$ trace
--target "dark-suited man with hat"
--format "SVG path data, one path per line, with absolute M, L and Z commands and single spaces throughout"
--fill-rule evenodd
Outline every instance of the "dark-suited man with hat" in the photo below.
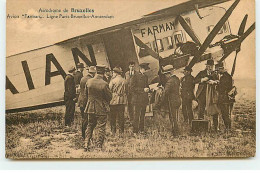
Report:
M 78 86 L 80 85 L 81 78 L 83 77 L 84 64 L 82 63 L 78 63 L 76 67 L 77 67 L 77 71 L 75 71 L 74 76 L 75 85 Z
M 98 138 L 97 143 L 97 147 L 101 149 L 102 148 L 105 136 L 105 130 L 107 119 L 107 115 L 110 111 L 109 103 L 110 103 L 112 96 L 112 95 L 109 89 L 108 83 L 103 80 L 104 75 L 105 71 L 105 66 L 101 65 L 97 65 L 96 68 L 96 73 L 95 77 L 88 80 L 86 84 L 87 90 L 88 99 L 85 111 L 88 115 L 89 121 L 87 126 L 86 135 L 85 145 L 85 149 L 88 150 L 90 145 L 90 139 L 92 138 L 93 130 L 96 128 Z
M 198 118 L 200 119 L 204 119 L 204 115 L 206 106 L 206 98 L 207 82 L 210 80 L 217 80 L 217 76 L 215 74 L 213 70 L 214 65 L 214 61 L 211 59 L 209 59 L 205 65 L 206 65 L 206 69 L 202 71 L 199 72 L 195 78 L 195 84 L 198 84 L 198 88 L 196 92 L 196 98 L 198 102 Z
M 146 109 L 146 107 L 149 102 L 148 97 L 149 87 L 148 82 L 148 78 L 144 73 L 151 68 L 149 68 L 149 63 L 142 63 L 139 65 L 140 69 L 139 72 L 135 73 L 131 79 L 130 80 L 130 91 L 132 94 L 132 103 L 134 107 L 133 127 L 133 132 L 136 133 L 140 132 L 144 132 L 144 120 Z
M 191 74 L 192 70 L 190 67 L 186 66 L 184 69 L 183 74 L 184 72 L 184 76 L 181 80 L 181 89 L 182 107 L 182 111 L 184 119 L 184 122 L 188 122 L 190 125 L 193 119 L 194 119 L 193 115 L 192 104 L 192 100 L 196 99 L 195 98 L 194 91 L 195 84 L 194 82 L 194 78 Z
M 127 103 L 126 86 L 126 82 L 124 78 L 122 76 L 123 71 L 122 71 L 121 67 L 115 67 L 113 70 L 113 77 L 109 84 L 109 87 L 112 93 L 112 98 L 110 102 L 110 111 L 111 109 L 110 116 L 110 121 L 111 129 L 113 136 L 115 135 L 116 131 L 116 122 L 118 122 L 119 128 L 119 135 L 122 136 L 124 132 L 124 112 L 125 106 Z
M 169 112 L 169 118 L 171 123 L 172 129 L 172 134 L 173 136 L 177 136 L 179 132 L 178 127 L 178 123 L 177 116 L 178 110 L 181 104 L 180 91 L 180 81 L 178 77 L 174 74 L 175 69 L 174 68 L 172 65 L 166 65 L 163 69 L 167 81 L 165 85 L 165 88 L 163 92 L 163 99 L 162 97 L 163 102 L 167 105 Z
M 75 107 L 76 95 L 76 91 L 74 78 L 73 74 L 75 71 L 76 70 L 74 66 L 73 66 L 69 68 L 68 73 L 65 78 L 64 83 L 64 90 L 65 88 L 64 95 L 64 100 L 66 108 L 65 113 L 65 126 L 71 126 L 72 123 L 74 119 Z
M 133 120 L 133 115 L 134 111 L 132 101 L 132 94 L 130 88 L 130 80 L 134 75 L 134 74 L 138 73 L 135 69 L 135 62 L 131 61 L 130 63 L 129 61 L 129 71 L 126 72 L 125 75 L 126 82 L 127 86 L 127 90 L 128 108 L 129 118 L 132 123 Z
M 80 82 L 80 92 L 78 100 L 78 105 L 80 108 L 80 110 L 82 118 L 82 136 L 84 140 L 85 138 L 85 132 L 88 122 L 88 114 L 84 113 L 85 108 L 87 103 L 88 97 L 86 90 L 87 90 L 86 85 L 87 81 L 95 76 L 96 70 L 94 66 L 90 66 L 88 69 L 87 75 L 82 78 Z
M 219 107 L 221 111 L 222 116 L 226 129 L 226 131 L 229 131 L 231 128 L 231 120 L 229 116 L 229 108 L 230 102 L 228 94 L 231 91 L 232 87 L 232 77 L 225 69 L 223 63 L 220 63 L 219 66 L 219 70 L 220 76 L 219 83 L 217 87 L 218 93 L 219 93 L 218 102 Z
M 105 66 L 105 71 L 103 79 L 105 81 L 109 84 L 111 79 L 111 71 L 109 67 Z

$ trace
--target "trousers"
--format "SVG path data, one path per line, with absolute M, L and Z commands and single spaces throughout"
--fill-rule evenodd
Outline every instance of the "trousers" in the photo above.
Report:
M 231 129 L 231 120 L 229 114 L 229 106 L 231 105 L 227 104 L 219 104 L 219 107 L 221 111 L 222 117 L 223 120 L 225 125 L 226 129 Z
M 85 108 L 84 107 L 80 107 L 81 114 L 82 118 L 82 129 L 81 127 L 82 131 L 82 136 L 84 140 L 85 138 L 85 134 L 88 123 L 88 114 L 86 113 L 84 113 Z
M 143 132 L 144 130 L 144 120 L 146 109 L 146 105 L 134 105 L 134 110 L 133 125 L 133 131 L 134 133 Z
M 111 131 L 114 135 L 116 132 L 116 122 L 118 122 L 119 128 L 119 133 L 124 133 L 124 113 L 125 105 L 121 104 L 119 105 L 111 105 L 110 108 L 110 121 Z
M 194 118 L 193 115 L 192 104 L 192 100 L 190 99 L 182 99 L 182 111 L 184 119 L 184 122 L 188 122 L 191 123 Z
M 65 115 L 65 126 L 71 126 L 71 125 L 74 120 L 75 106 L 75 102 L 72 100 L 69 99 L 65 101 L 65 108 L 66 106 Z
M 88 147 L 90 144 L 90 139 L 92 139 L 93 132 L 96 127 L 97 135 L 97 145 L 100 149 L 101 148 L 104 142 L 105 135 L 105 131 L 107 119 L 107 115 L 103 115 L 89 114 L 88 117 L 88 123 L 86 133 L 86 142 Z
M 200 93 L 202 94 L 198 97 L 197 101 L 198 99 L 198 118 L 200 119 L 204 119 L 205 110 L 206 106 L 206 93 Z

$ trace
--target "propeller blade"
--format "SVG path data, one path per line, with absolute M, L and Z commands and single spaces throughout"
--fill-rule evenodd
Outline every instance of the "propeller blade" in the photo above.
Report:
M 251 34 L 255 28 L 255 23 L 253 23 L 247 31 L 235 42 L 237 42 L 235 46 L 227 52 L 225 53 L 223 57 L 218 61 L 221 62 L 227 58 L 233 51 L 235 51 L 238 46 L 241 45 L 241 44 L 248 35 L 249 37 L 249 34 Z
M 236 65 L 236 61 L 238 53 L 237 51 L 236 53 L 233 64 L 231 74 L 232 77 L 234 74 Z
M 239 36 L 242 36 L 244 32 L 246 23 L 247 21 L 248 15 L 246 14 L 243 19 L 240 25 L 238 33 Z
M 245 28 L 246 23 L 248 16 L 247 14 L 246 14 L 241 23 L 239 28 L 238 35 L 241 36 L 243 35 Z M 236 56 L 237 54 L 240 50 L 240 48 L 241 44 L 238 49 L 236 51 Z
M 183 28 L 192 39 L 194 42 L 200 46 L 201 46 L 201 44 L 198 38 L 194 32 L 187 23 L 183 17 L 179 15 L 177 19 L 178 19 L 179 22 Z
M 188 66 L 191 68 L 193 67 L 198 60 L 208 47 L 209 45 L 217 34 L 229 17 L 233 11 L 240 1 L 241 0 L 236 0 L 226 12 L 222 18 L 220 20 L 215 26 L 208 36 L 207 37 L 200 48 L 199 49 L 197 53 L 194 57 L 190 62 Z

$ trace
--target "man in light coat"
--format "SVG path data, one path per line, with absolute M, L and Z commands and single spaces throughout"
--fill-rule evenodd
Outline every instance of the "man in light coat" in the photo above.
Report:
M 111 81 L 110 82 L 109 87 L 112 93 L 112 99 L 110 102 L 110 121 L 111 129 L 113 136 L 115 135 L 116 131 L 116 121 L 118 122 L 119 126 L 119 132 L 120 136 L 122 136 L 124 132 L 124 109 L 127 102 L 126 87 L 126 82 L 124 78 L 122 76 L 123 71 L 122 70 L 120 67 L 115 67 L 113 70 L 113 77 Z

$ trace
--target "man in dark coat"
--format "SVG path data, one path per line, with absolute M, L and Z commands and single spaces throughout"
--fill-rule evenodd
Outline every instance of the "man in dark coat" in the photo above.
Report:
M 175 75 L 174 74 L 174 67 L 171 65 L 166 65 L 164 68 L 164 74 L 166 75 L 167 81 L 165 85 L 165 88 L 163 92 L 163 97 L 162 99 L 164 103 L 168 106 L 169 114 L 169 118 L 171 123 L 172 129 L 172 134 L 173 136 L 177 136 L 179 132 L 178 127 L 178 122 L 177 118 L 178 110 L 181 104 L 180 91 L 180 82 L 179 78 Z
M 188 122 L 190 125 L 193 119 L 194 119 L 193 115 L 192 104 L 192 100 L 196 99 L 195 98 L 194 91 L 195 84 L 194 81 L 194 77 L 191 75 L 192 69 L 188 67 L 185 67 L 184 72 L 183 70 L 184 76 L 181 80 L 181 89 L 182 107 L 182 111 L 184 119 L 184 122 Z
M 87 75 L 82 78 L 80 82 L 80 92 L 78 100 L 78 105 L 80 108 L 82 119 L 82 136 L 84 140 L 85 138 L 85 132 L 88 122 L 88 114 L 85 114 L 84 112 L 87 102 L 88 98 L 86 90 L 86 83 L 89 79 L 93 78 L 96 72 L 95 68 L 94 66 L 90 66 L 88 69 Z
M 64 85 L 65 90 L 64 95 L 64 100 L 66 108 L 65 115 L 65 126 L 71 126 L 72 123 L 74 119 L 75 108 L 76 94 L 75 82 L 74 81 L 73 72 L 75 72 L 75 67 L 71 67 L 68 71 L 69 72 L 65 78 Z
M 126 83 L 127 87 L 127 94 L 128 106 L 128 110 L 130 121 L 133 121 L 133 114 L 134 110 L 133 109 L 132 98 L 132 94 L 130 88 L 130 80 L 134 75 L 135 73 L 136 75 L 137 71 L 135 71 L 135 62 L 129 62 L 129 72 L 128 70 L 125 74 Z
M 111 69 L 110 71 L 109 67 L 105 67 L 105 71 L 103 79 L 105 81 L 109 84 L 111 79 Z
M 97 65 L 96 68 L 96 74 L 94 78 L 88 80 L 86 84 L 87 88 L 88 101 L 85 109 L 85 113 L 87 113 L 89 117 L 89 121 L 87 126 L 86 137 L 85 146 L 85 150 L 89 150 L 90 143 L 90 139 L 92 138 L 93 131 L 95 127 L 98 134 L 97 147 L 101 149 L 103 145 L 105 134 L 105 130 L 107 119 L 107 115 L 110 111 L 109 103 L 112 98 L 112 95 L 110 90 L 109 89 L 108 83 L 103 80 L 105 70 L 105 66 Z
M 218 101 L 224 123 L 227 131 L 229 131 L 231 128 L 231 120 L 229 116 L 229 106 L 230 102 L 228 94 L 232 88 L 232 78 L 230 74 L 228 74 L 224 68 L 223 63 L 221 63 L 219 67 L 220 78 L 218 87 L 217 88 L 219 95 Z
M 216 79 L 217 78 L 213 71 L 214 63 L 215 62 L 211 59 L 208 59 L 206 65 L 206 69 L 202 71 L 199 72 L 195 78 L 194 82 L 196 83 L 194 84 L 199 84 L 196 94 L 196 98 L 198 102 L 198 118 L 200 119 L 204 119 L 204 116 L 206 104 L 206 98 L 207 82 L 210 80 Z
M 81 78 L 83 77 L 84 64 L 82 63 L 78 63 L 76 67 L 77 67 L 77 71 L 74 73 L 74 77 L 75 85 L 78 86 L 80 85 Z
M 130 80 L 130 91 L 132 94 L 132 101 L 131 101 L 134 107 L 133 127 L 133 132 L 136 133 L 140 132 L 144 132 L 144 120 L 146 109 L 146 107 L 149 101 L 148 98 L 149 87 L 148 82 L 148 78 L 144 73 L 148 70 L 150 69 L 148 65 L 150 65 L 147 63 L 143 63 L 138 66 L 140 66 L 140 70 L 138 73 L 134 74 L 132 78 Z

